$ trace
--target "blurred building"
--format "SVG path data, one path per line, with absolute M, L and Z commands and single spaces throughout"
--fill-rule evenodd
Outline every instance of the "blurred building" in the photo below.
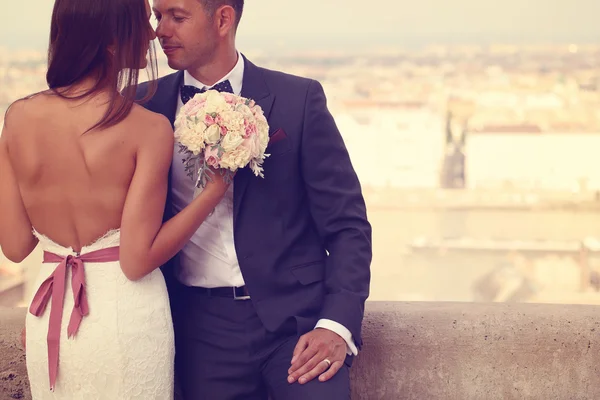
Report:
M 346 101 L 342 109 L 335 110 L 335 120 L 344 138 L 353 163 L 361 181 L 366 185 L 377 187 L 406 188 L 437 188 L 439 184 L 439 177 L 444 151 L 444 117 L 423 102 L 387 102 L 375 100 L 367 101 Z
M 600 147 L 600 132 L 543 132 L 538 125 L 520 125 L 488 126 L 469 132 L 465 148 L 465 164 L 466 187 L 470 189 L 487 188 L 503 188 L 534 189 L 564 191 L 600 191 L 600 158 L 598 154 Z

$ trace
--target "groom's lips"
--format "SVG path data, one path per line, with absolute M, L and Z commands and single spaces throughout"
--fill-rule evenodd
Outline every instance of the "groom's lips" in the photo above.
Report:
M 176 50 L 180 48 L 179 46 L 163 46 L 163 52 L 167 55 L 171 54 L 176 51 Z

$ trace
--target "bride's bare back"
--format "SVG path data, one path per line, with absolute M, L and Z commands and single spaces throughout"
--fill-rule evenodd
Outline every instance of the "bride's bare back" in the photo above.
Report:
M 39 94 L 29 99 L 18 102 L 10 110 L 10 117 L 7 122 L 12 133 L 8 139 L 10 157 L 20 189 L 23 201 L 32 226 L 59 244 L 79 250 L 112 229 L 120 228 L 125 201 L 136 166 L 136 153 L 145 139 L 152 138 L 157 127 L 164 127 L 163 117 L 135 105 L 129 115 L 121 122 L 106 129 L 84 132 L 100 120 L 106 110 L 102 98 L 89 99 L 85 102 L 81 100 L 67 100 L 53 94 Z
M 112 229 L 120 228 L 120 265 L 126 276 L 133 280 L 139 279 L 165 263 L 181 249 L 220 200 L 228 188 L 221 174 L 216 174 L 214 179 L 190 205 L 164 224 L 162 220 L 168 188 L 168 176 L 173 154 L 174 139 L 171 125 L 164 116 L 150 112 L 135 104 L 123 120 L 112 127 L 85 132 L 102 118 L 108 106 L 101 96 L 89 97 L 84 101 L 66 100 L 52 94 L 41 94 L 18 102 L 9 109 L 0 141 L 0 208 L 3 214 L 0 220 L 0 246 L 7 257 L 16 262 L 23 260 L 38 244 L 32 232 L 33 228 L 64 247 L 70 247 L 77 251 Z

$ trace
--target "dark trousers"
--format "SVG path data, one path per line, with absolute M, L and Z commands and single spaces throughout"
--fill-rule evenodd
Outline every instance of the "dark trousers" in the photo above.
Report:
M 350 400 L 349 366 L 345 365 L 330 381 L 320 382 L 316 379 L 304 385 L 287 383 L 287 378 L 293 351 L 299 337 L 294 323 L 277 333 L 269 332 L 264 328 L 250 300 L 235 300 L 231 298 L 209 297 L 191 288 L 182 288 L 175 325 L 176 343 L 176 372 L 180 392 L 184 400 L 322 400 Z

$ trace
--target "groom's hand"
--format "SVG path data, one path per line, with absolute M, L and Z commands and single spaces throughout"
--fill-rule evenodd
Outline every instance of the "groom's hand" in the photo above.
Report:
M 304 384 L 319 376 L 319 381 L 324 382 L 332 378 L 339 370 L 343 365 L 346 355 L 347 347 L 346 343 L 342 337 L 332 331 L 322 328 L 318 328 L 302 336 L 301 336 L 294 350 L 290 368 L 288 371 L 288 382 L 293 383 L 297 381 L 301 384 Z

